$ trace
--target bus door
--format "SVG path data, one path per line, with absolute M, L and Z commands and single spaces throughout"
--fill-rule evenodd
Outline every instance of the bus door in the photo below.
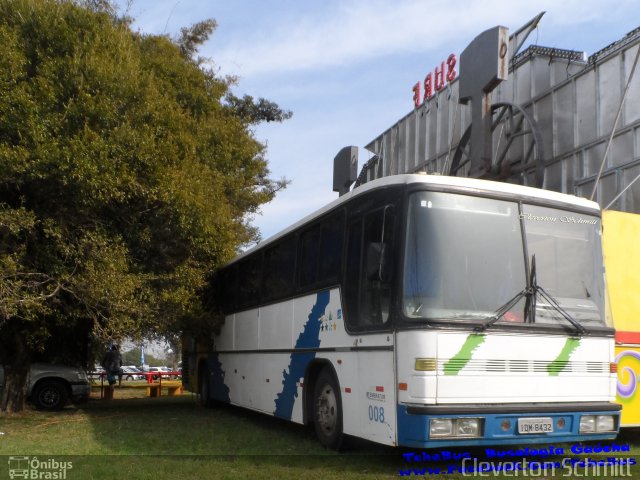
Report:
M 391 326 L 391 316 L 394 250 L 395 210 L 394 205 L 385 205 L 357 217 L 349 224 L 344 289 L 347 328 L 354 338 L 353 349 L 357 358 L 358 369 L 356 395 L 352 402 L 356 406 L 353 413 L 358 416 L 359 436 L 370 440 L 389 445 L 395 445 L 396 416 L 395 407 L 396 400 L 393 337 Z

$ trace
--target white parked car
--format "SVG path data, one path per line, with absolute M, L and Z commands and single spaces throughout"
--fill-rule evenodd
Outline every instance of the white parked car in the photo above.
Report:
M 146 377 L 140 373 L 143 372 L 135 366 L 122 366 L 123 378 L 125 380 L 142 380 Z
M 46 410 L 57 410 L 61 409 L 70 402 L 76 403 L 87 402 L 91 392 L 91 386 L 85 371 L 80 368 L 61 365 L 34 363 L 31 367 L 28 380 L 27 399 L 39 409 Z M 4 369 L 0 365 L 0 393 L 4 386 Z

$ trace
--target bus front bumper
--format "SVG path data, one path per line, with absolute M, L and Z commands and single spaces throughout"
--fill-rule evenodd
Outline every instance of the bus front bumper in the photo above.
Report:
M 520 444 L 548 444 L 555 443 L 614 439 L 618 433 L 620 422 L 620 406 L 612 403 L 594 403 L 546 404 L 457 405 L 440 405 L 432 406 L 398 405 L 397 418 L 398 445 L 419 448 L 434 448 L 448 446 L 474 446 Z

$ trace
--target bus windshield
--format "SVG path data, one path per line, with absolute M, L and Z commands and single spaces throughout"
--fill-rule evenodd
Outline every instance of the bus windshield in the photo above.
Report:
M 536 259 L 536 281 L 572 319 L 585 324 L 604 325 L 604 280 L 600 247 L 600 218 L 525 204 L 521 209 L 517 202 L 438 192 L 416 192 L 409 197 L 403 281 L 403 312 L 408 319 L 471 320 L 490 319 L 506 304 L 529 286 L 527 275 L 528 263 L 533 255 Z M 498 319 L 498 323 L 520 323 L 567 324 L 566 320 L 554 305 L 537 295 L 534 317 L 525 315 L 525 300 L 524 296 Z

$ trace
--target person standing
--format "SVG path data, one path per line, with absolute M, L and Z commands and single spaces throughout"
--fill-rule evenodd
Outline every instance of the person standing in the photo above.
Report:
M 121 374 L 122 360 L 118 345 L 114 344 L 106 353 L 102 360 L 102 366 L 105 371 L 109 385 L 105 393 L 105 400 L 113 400 L 116 380 Z

